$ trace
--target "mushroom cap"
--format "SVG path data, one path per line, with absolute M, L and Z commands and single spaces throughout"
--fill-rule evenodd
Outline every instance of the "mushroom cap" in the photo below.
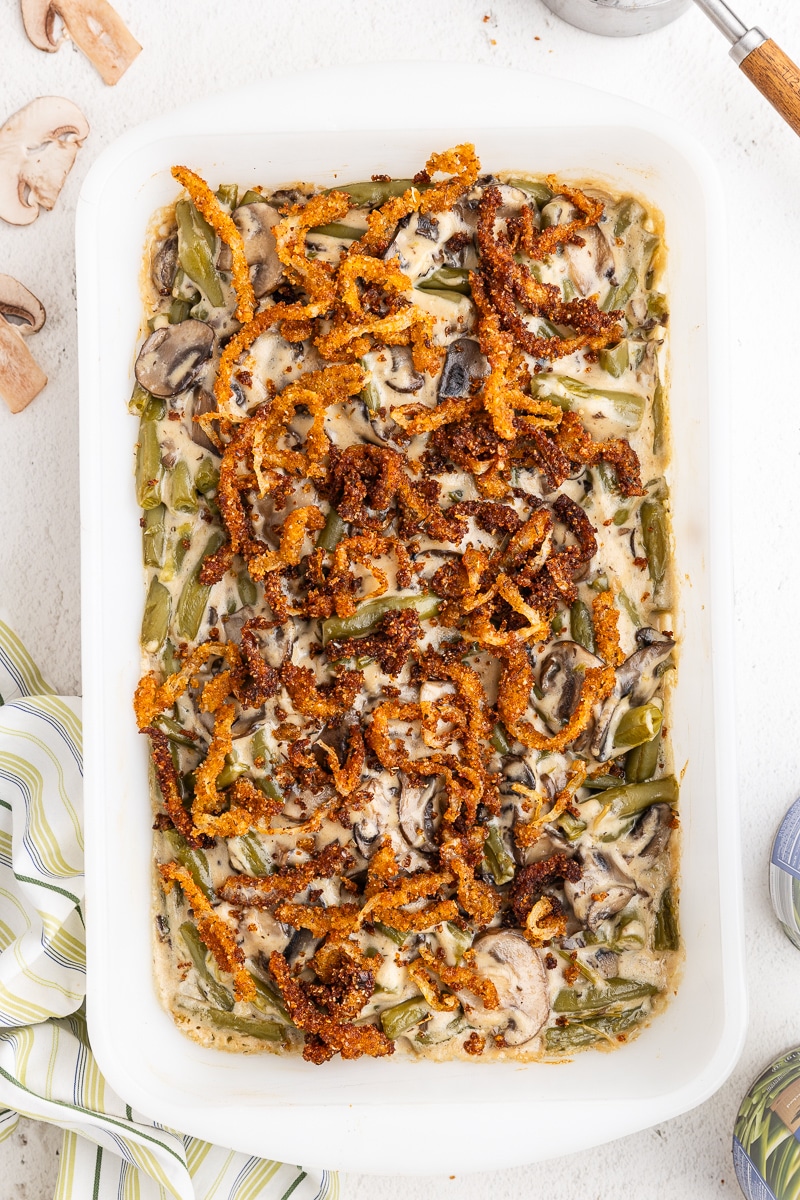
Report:
M 232 218 L 242 236 L 247 263 L 251 268 L 251 278 L 255 295 L 259 299 L 276 289 L 282 277 L 283 267 L 277 254 L 277 243 L 272 230 L 281 218 L 276 209 L 264 202 L 256 202 L 251 204 L 241 205 L 233 211 Z M 222 271 L 230 271 L 232 267 L 230 247 L 223 243 L 218 256 L 217 265 Z
M 28 38 L 35 47 L 43 51 L 52 53 L 58 50 L 60 46 L 67 38 L 67 32 L 65 27 L 57 39 L 53 38 L 55 20 L 58 13 L 57 6 L 53 4 L 52 0 L 21 0 L 21 13 L 26 34 Z
M 44 307 L 36 296 L 11 276 L 0 274 L 0 313 L 22 319 L 22 324 L 17 326 L 18 332 L 25 336 L 39 331 L 45 323 L 46 315 Z
M 501 1029 L 507 1046 L 521 1045 L 535 1037 L 548 1018 L 550 1007 L 546 973 L 540 957 L 520 933 L 509 929 L 489 931 L 474 944 L 475 956 L 472 964 L 479 973 L 487 977 L 494 983 L 500 1004 L 498 1009 L 486 1009 L 482 1002 L 468 992 L 459 992 L 459 998 L 470 1006 L 469 1018 L 470 1024 L 479 1026 L 487 1031 Z
M 435 819 L 434 798 L 440 788 L 440 779 L 436 776 L 430 781 L 420 786 L 412 784 L 405 776 L 401 775 L 400 795 L 398 801 L 398 815 L 400 830 L 409 845 L 418 850 L 429 853 L 437 849 L 434 837 L 435 829 Z
M 590 668 L 603 666 L 602 660 L 574 641 L 564 640 L 555 644 L 542 661 L 539 682 L 542 698 L 537 700 L 536 707 L 551 729 L 556 731 L 568 720 L 578 703 L 585 671 Z
M 448 345 L 446 357 L 440 380 L 437 394 L 439 399 L 469 396 L 471 381 L 483 378 L 488 370 L 488 364 L 481 352 L 479 344 L 475 339 L 467 337 L 459 337 Z
M 600 849 L 593 847 L 581 852 L 582 872 L 580 879 L 574 882 L 567 880 L 564 885 L 565 895 L 578 920 L 595 932 L 602 922 L 624 909 L 637 889 L 635 883 L 628 873 L 620 856 L 612 849 Z
M 141 46 L 131 34 L 118 14 L 107 0 L 21 0 L 21 11 L 26 34 L 33 45 L 41 50 L 53 53 L 69 36 L 91 60 L 107 84 L 115 84 L 141 50 Z M 53 36 L 56 16 L 61 16 L 65 27 L 57 41 Z
M 27 225 L 35 220 L 41 208 L 52 209 L 78 152 L 89 131 L 88 123 L 80 110 L 73 102 L 62 97 L 47 96 L 38 98 L 11 115 L 0 129 L 0 218 L 16 225 Z
M 194 320 L 188 320 L 177 324 L 156 329 L 146 340 L 142 346 L 135 364 L 135 377 L 142 387 L 153 395 L 162 398 L 169 398 L 183 391 L 192 384 L 211 355 L 214 341 L 214 333 L 206 323 Z
M 587 296 L 598 292 L 600 287 L 608 283 L 609 271 L 613 275 L 614 261 L 609 244 L 603 232 L 595 225 L 580 230 L 579 235 L 584 244 L 568 243 L 564 248 L 564 253 L 569 262 L 570 275 L 581 296 Z

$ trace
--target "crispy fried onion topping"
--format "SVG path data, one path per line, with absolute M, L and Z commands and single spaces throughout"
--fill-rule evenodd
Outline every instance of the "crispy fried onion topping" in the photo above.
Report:
M 223 644 L 213 641 L 208 641 L 198 645 L 187 655 L 178 671 L 170 675 L 160 684 L 154 671 L 148 673 L 139 681 L 134 698 L 134 707 L 140 731 L 150 726 L 157 715 L 171 708 L 189 686 L 197 686 L 199 670 L 212 658 L 223 658 L 232 666 L 238 666 L 240 661 L 238 648 L 232 643 Z
M 280 900 L 292 898 L 305 890 L 315 880 L 340 876 L 354 864 L 354 859 L 348 850 L 336 843 L 332 843 L 297 867 L 284 867 L 277 874 L 261 877 L 242 875 L 230 875 L 218 890 L 218 894 L 235 906 L 268 909 Z
M 374 1025 L 356 1025 L 343 1016 L 344 1012 L 351 1013 L 354 1005 L 347 997 L 362 998 L 358 1012 L 374 991 L 374 975 L 359 963 L 345 964 L 347 949 L 342 946 L 343 961 L 335 969 L 332 965 L 328 967 L 330 981 L 325 991 L 319 984 L 311 994 L 309 986 L 293 978 L 288 962 L 281 953 L 273 952 L 269 959 L 270 970 L 281 992 L 288 1012 L 296 1026 L 305 1032 L 304 1059 L 318 1064 L 327 1061 L 338 1052 L 345 1060 L 366 1056 L 379 1057 L 394 1053 L 394 1043 Z
M 219 916 L 209 901 L 197 885 L 187 869 L 174 862 L 159 865 L 159 869 L 165 891 L 170 891 L 175 883 L 179 885 L 193 914 L 200 938 L 212 954 L 221 971 L 232 974 L 234 984 L 234 995 L 237 1000 L 252 1002 L 256 999 L 256 988 L 252 977 L 245 967 L 245 957 L 232 929 L 223 918 Z
M 523 798 L 522 809 L 531 812 L 530 819 L 524 823 L 516 823 L 514 830 L 515 842 L 519 848 L 524 849 L 534 845 L 539 840 L 544 824 L 551 824 L 572 806 L 575 794 L 582 785 L 587 775 L 586 764 L 580 760 L 569 765 L 567 779 L 563 789 L 558 792 L 551 805 L 544 793 L 529 788 L 519 783 L 512 785 L 512 790 Z
M 577 414 L 566 412 L 563 417 L 555 438 L 559 449 L 573 464 L 592 465 L 600 461 L 606 461 L 615 468 L 620 489 L 625 496 L 645 495 L 641 482 L 640 465 L 636 454 L 626 439 L 611 439 L 596 443 L 584 428 Z
M 619 612 L 615 605 L 613 592 L 609 590 L 597 594 L 592 601 L 592 618 L 595 635 L 597 655 L 610 667 L 620 666 L 625 657 L 620 645 L 620 638 L 618 626 Z
M 281 679 L 296 710 L 304 716 L 325 720 L 341 715 L 351 708 L 362 687 L 363 675 L 360 671 L 340 670 L 332 684 L 317 685 L 314 671 L 310 668 L 302 667 L 286 662 L 281 669 Z
M 237 298 L 236 318 L 245 325 L 253 319 L 256 303 L 242 236 L 230 215 L 224 210 L 208 185 L 202 178 L 186 167 L 176 166 L 172 168 L 172 176 L 185 187 L 198 211 L 230 249 L 232 264 L 232 279 Z
M 581 879 L 582 871 L 581 864 L 560 851 L 543 860 L 523 867 L 517 872 L 511 886 L 510 895 L 513 911 L 521 926 L 525 926 L 528 916 L 537 900 L 545 894 L 546 889 L 566 880 L 574 883 Z M 535 921 L 542 915 L 541 910 Z
M 453 966 L 447 964 L 440 947 L 435 954 L 424 944 L 418 947 L 419 956 L 430 971 L 438 976 L 446 985 L 454 990 L 467 990 L 480 998 L 487 1009 L 498 1009 L 499 999 L 495 985 L 492 981 L 478 972 L 472 965 L 475 956 L 473 950 L 466 950 L 459 965 Z
M 538 282 L 527 265 L 516 261 L 514 248 L 507 232 L 495 226 L 503 200 L 498 188 L 488 188 L 480 199 L 477 238 L 481 259 L 479 271 L 471 274 L 472 294 L 483 320 L 494 312 L 502 329 L 513 336 L 517 346 L 538 358 L 553 360 L 583 349 L 597 350 L 621 338 L 624 331 L 619 323 L 621 311 L 601 312 L 594 298 L 577 298 L 565 303 L 557 286 Z M 527 322 L 528 317 L 542 317 L 559 326 L 565 326 L 575 331 L 572 335 L 551 334 L 543 335 L 532 330 Z M 602 211 L 601 205 L 598 216 L 584 221 L 582 227 L 595 223 Z M 551 239 L 565 236 L 546 230 L 542 236 L 551 234 Z M 574 228 L 565 239 L 572 240 Z
M 533 670 L 527 653 L 521 643 L 512 642 L 497 649 L 497 655 L 503 662 L 503 671 L 498 692 L 498 713 L 502 722 L 515 739 L 527 746 L 540 751 L 560 752 L 572 743 L 588 726 L 592 718 L 595 706 L 610 694 L 615 684 L 615 672 L 611 667 L 589 668 L 585 674 L 578 702 L 569 720 L 559 732 L 551 736 L 539 731 L 523 715 L 527 709 L 534 680 Z
M 435 184 L 429 191 L 422 191 L 417 187 L 408 188 L 402 196 L 390 198 L 385 204 L 369 214 L 367 232 L 350 250 L 360 254 L 382 255 L 389 246 L 398 222 L 404 217 L 418 211 L 426 215 L 443 211 L 452 206 L 462 194 L 473 186 L 478 176 L 479 164 L 473 145 L 460 144 L 445 152 L 433 154 L 427 161 L 424 174 L 427 182 L 436 172 L 453 172 L 451 179 Z

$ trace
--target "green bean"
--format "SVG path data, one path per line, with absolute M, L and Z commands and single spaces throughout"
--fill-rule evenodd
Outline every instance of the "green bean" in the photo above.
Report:
M 233 752 L 227 754 L 225 758 L 225 764 L 216 779 L 216 785 L 218 789 L 222 790 L 230 786 L 239 778 L 250 770 L 249 765 L 238 760 L 238 756 Z
M 342 520 L 334 508 L 331 508 L 326 518 L 325 523 L 316 540 L 316 547 L 331 553 L 347 533 L 347 523 Z
M 357 240 L 366 232 L 365 228 L 358 228 L 341 223 L 335 222 L 315 227 L 309 230 L 309 235 L 322 235 L 348 241 L 352 241 Z
M 679 948 L 680 942 L 676 912 L 670 888 L 666 888 L 662 894 L 656 913 L 653 940 L 655 949 L 659 951 L 674 951 Z
M 618 776 L 610 775 L 591 775 L 586 778 L 582 786 L 593 791 L 605 791 L 620 786 L 620 781 Z
M 615 731 L 613 745 L 615 750 L 622 748 L 633 748 L 650 741 L 660 733 L 662 722 L 662 712 L 658 706 L 652 703 L 628 709 L 622 716 Z
M 590 987 L 581 991 L 570 988 L 562 989 L 553 1000 L 553 1011 L 557 1013 L 586 1012 L 594 1012 L 624 1001 L 643 999 L 656 993 L 659 989 L 651 984 L 630 979 L 614 978 L 605 981 L 603 987 Z
M 167 313 L 169 324 L 180 324 L 189 318 L 190 311 L 193 306 L 191 301 L 180 299 L 172 299 Z
M 171 640 L 167 637 L 162 657 L 162 663 L 166 675 L 171 675 L 180 669 L 181 663 L 176 654 L 174 645 Z
M 640 223 L 646 215 L 645 210 L 638 201 L 630 197 L 623 201 L 618 210 L 613 232 L 615 238 L 622 237 L 631 224 Z
M 197 498 L 190 474 L 188 464 L 181 458 L 170 471 L 171 492 L 171 507 L 175 510 L 180 512 L 195 513 L 198 508 Z
M 598 362 L 602 369 L 615 378 L 619 378 L 629 367 L 629 352 L 627 340 L 622 340 L 612 347 L 608 347 L 599 351 Z
M 361 605 L 352 617 L 342 618 L 332 617 L 322 621 L 323 646 L 330 641 L 363 636 L 373 631 L 387 612 L 409 608 L 415 609 L 421 620 L 431 619 L 437 614 L 440 602 L 439 598 L 432 594 L 428 593 L 417 596 L 388 596 Z
M 230 1011 L 234 1005 L 234 999 L 230 993 L 215 977 L 209 969 L 207 962 L 207 953 L 206 948 L 195 926 L 190 920 L 181 925 L 180 932 L 186 945 L 194 965 L 202 979 L 209 999 L 219 1008 Z
M 637 607 L 628 596 L 624 589 L 620 589 L 617 599 L 620 605 L 636 628 L 641 628 L 644 624 L 643 619 Z
M 231 213 L 238 205 L 238 186 L 235 184 L 221 184 L 216 191 L 216 196 L 222 206 L 223 204 Z
M 626 784 L 606 791 L 602 796 L 603 803 L 618 819 L 633 816 L 658 803 L 666 803 L 673 806 L 678 802 L 678 785 L 674 776 L 665 776 L 647 782 Z
M 128 403 L 128 411 L 133 415 L 137 415 L 141 417 L 153 398 L 137 381 L 134 385 L 130 401 Z
M 665 448 L 666 434 L 666 413 L 662 383 L 658 381 L 655 387 L 652 406 L 653 428 L 653 454 L 658 455 L 662 454 Z
M 595 654 L 595 641 L 593 625 L 591 615 L 587 606 L 582 600 L 576 599 L 570 608 L 570 628 L 572 639 L 591 653 Z
M 630 509 L 625 507 L 617 509 L 612 519 L 613 523 L 616 527 L 623 526 L 630 516 Z
M 641 504 L 640 513 L 643 542 L 648 563 L 649 573 L 656 589 L 663 585 L 667 570 L 669 546 L 665 508 L 659 500 L 647 499 Z
M 185 582 L 177 604 L 177 627 L 179 635 L 190 640 L 195 640 L 208 603 L 211 587 L 200 583 L 199 576 L 204 559 L 218 550 L 225 540 L 225 535 L 218 529 L 211 534 L 200 560 Z
M 270 980 L 265 980 L 250 971 L 257 993 L 257 998 L 253 1003 L 262 1010 L 268 1005 L 278 1012 L 285 1023 L 294 1026 L 294 1022 L 292 1021 L 284 1004 L 282 995 L 275 984 Z
M 492 733 L 489 739 L 490 743 L 499 754 L 504 755 L 511 752 L 511 747 L 507 739 L 505 730 L 502 723 L 498 722 L 494 725 Z
M 388 938 L 397 945 L 402 946 L 408 938 L 409 934 L 397 930 L 379 921 L 373 921 L 373 926 L 376 931 Z
M 254 763 L 258 766 L 264 765 L 270 756 L 267 748 L 265 731 L 263 727 L 259 727 L 254 733 L 251 740 L 251 753 Z
M 197 886 L 210 902 L 214 897 L 213 888 L 208 860 L 203 850 L 190 847 L 180 833 L 175 829 L 163 831 L 165 838 L 168 843 L 176 861 L 189 872 Z
M 662 293 L 652 292 L 648 295 L 647 304 L 647 312 L 648 318 L 661 324 L 665 324 L 669 313 L 667 298 Z
M 163 567 L 166 542 L 166 509 L 162 503 L 153 508 L 146 509 L 144 513 L 143 535 L 143 561 L 145 566 L 152 567 Z
M 237 577 L 237 590 L 243 606 L 252 606 L 256 603 L 258 596 L 258 591 L 256 585 L 247 571 L 243 570 Z
M 333 190 L 347 193 L 350 197 L 353 206 L 361 208 L 370 208 L 379 207 L 392 197 L 403 195 L 407 190 L 414 188 L 421 192 L 429 189 L 433 185 L 424 183 L 419 184 L 410 179 L 390 179 L 388 180 L 360 181 L 355 183 L 337 185 Z
M 272 861 L 265 855 L 264 848 L 257 835 L 251 831 L 239 837 L 239 842 L 242 856 L 248 864 L 249 873 L 254 876 L 266 876 L 273 873 Z
M 642 1020 L 645 1015 L 641 1007 L 627 1009 L 617 1014 L 591 1018 L 580 1022 L 573 1022 L 563 1026 L 554 1026 L 545 1030 L 545 1045 L 547 1050 L 558 1051 L 578 1048 L 625 1032 Z
M 242 1016 L 222 1009 L 211 1007 L 187 1007 L 185 1010 L 208 1024 L 264 1041 L 276 1042 L 285 1040 L 285 1026 L 273 1021 Z
M 384 1032 L 390 1039 L 394 1040 L 406 1032 L 429 1015 L 430 1009 L 421 995 L 417 995 L 389 1009 L 383 1011 L 380 1015 L 381 1024 Z
M 562 613 L 557 613 L 552 619 L 550 623 L 551 630 L 555 635 L 562 631 L 564 624 Z
M 564 812 L 558 818 L 556 823 L 563 832 L 568 841 L 573 842 L 579 839 L 587 827 L 586 822 L 577 819 L 568 812 Z
M 381 397 L 380 392 L 374 383 L 368 381 L 360 393 L 358 393 L 358 397 L 364 404 L 369 412 L 373 414 L 379 413 L 381 408 Z
M 562 281 L 562 298 L 565 303 L 573 299 L 578 295 L 577 290 L 569 277 L 565 277 Z
M 642 275 L 646 280 L 650 274 L 654 257 L 661 243 L 661 238 L 654 234 L 646 233 L 642 239 L 641 244 L 641 269 Z
M 609 582 L 607 574 L 602 573 L 589 583 L 591 589 L 597 592 L 607 592 L 609 589 Z
M 600 307 L 602 311 L 607 312 L 624 309 L 634 292 L 638 283 L 638 276 L 636 270 L 631 268 L 623 281 L 618 286 L 612 286 Z
M 454 953 L 457 963 L 461 961 L 465 952 L 472 946 L 473 939 L 473 935 L 453 923 L 448 921 L 444 924 L 452 941 Z
M 214 265 L 214 254 L 216 239 L 214 232 L 190 201 L 182 200 L 177 202 L 175 211 L 178 227 L 178 259 L 185 273 L 203 292 L 213 307 L 221 307 L 224 303 L 224 295 L 219 276 Z
M 143 647 L 147 649 L 149 653 L 153 653 L 163 644 L 168 631 L 171 607 L 171 597 L 168 589 L 159 580 L 155 574 L 151 580 L 146 600 L 142 621 L 140 641 Z
M 645 398 L 639 394 L 591 386 L 571 377 L 552 374 L 535 377 L 531 385 L 531 392 L 537 396 L 545 398 L 566 408 L 589 408 L 604 400 L 610 404 L 616 420 L 626 428 L 634 431 L 639 428 L 643 420 L 646 404 Z M 558 389 L 565 394 L 560 395 Z
M 471 290 L 469 279 L 469 271 L 465 269 L 443 266 L 415 285 L 416 290 L 431 291 L 454 291 L 464 295 L 471 295 Z
M 191 525 L 183 525 L 178 528 L 174 546 L 171 552 L 175 570 L 179 571 L 183 563 L 186 554 L 190 546 L 190 540 L 192 529 Z
M 651 779 L 657 769 L 660 749 L 660 730 L 659 733 L 650 740 L 640 744 L 628 752 L 625 763 L 625 778 L 627 783 L 641 783 Z
M 194 482 L 194 486 L 198 493 L 205 495 L 213 493 L 217 490 L 219 483 L 219 471 L 214 465 L 210 457 L 206 456 L 202 461 L 197 471 Z
M 515 875 L 515 864 L 513 859 L 506 849 L 496 825 L 489 825 L 487 836 L 484 842 L 484 856 L 490 872 L 495 882 L 498 886 L 508 883 Z
M 504 181 L 507 186 L 514 187 L 530 195 L 540 209 L 554 197 L 550 188 L 543 181 L 518 177 L 514 177 Z
M 200 751 L 202 744 L 189 736 L 179 722 L 163 714 L 159 714 L 153 721 L 153 725 L 161 730 L 173 744 Z
M 250 204 L 264 202 L 265 198 L 263 194 L 257 191 L 250 189 L 248 189 L 239 202 L 239 207 Z
M 614 950 L 621 951 L 632 949 L 641 949 L 645 943 L 645 926 L 637 914 L 628 914 L 620 919 L 613 941 L 610 945 Z
M 135 470 L 137 501 L 140 507 L 145 510 L 156 508 L 161 504 L 161 482 L 165 471 L 161 460 L 161 449 L 156 422 L 148 416 L 148 409 L 144 410 L 140 424 Z

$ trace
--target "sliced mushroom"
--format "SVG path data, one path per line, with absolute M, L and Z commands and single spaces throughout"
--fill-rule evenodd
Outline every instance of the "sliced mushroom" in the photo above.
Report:
M 171 294 L 178 266 L 178 236 L 176 231 L 161 242 L 152 259 L 151 266 L 151 278 L 159 294 L 166 297 Z
M 219 448 L 213 444 L 201 425 L 192 418 L 215 410 L 216 406 L 215 400 L 212 394 L 201 387 L 195 390 L 192 402 L 191 423 L 191 440 L 218 457 L 220 453 Z
M 47 377 L 35 361 L 24 340 L 26 336 L 41 329 L 46 317 L 44 308 L 39 300 L 18 281 L 7 275 L 0 275 L 0 359 L 0 393 L 12 413 L 21 412 L 47 385 Z M 15 318 L 14 323 L 4 318 Z
M 561 641 L 556 644 L 543 660 L 540 671 L 539 688 L 543 695 L 536 703 L 536 708 L 552 731 L 558 731 L 572 714 L 578 702 L 586 669 L 593 667 L 603 667 L 603 661 L 574 641 Z
M 207 324 L 192 319 L 156 329 L 146 340 L 141 349 L 135 365 L 135 376 L 140 385 L 153 395 L 163 398 L 169 398 L 187 389 L 197 378 L 204 365 L 211 356 L 214 340 L 214 333 Z
M 661 682 L 656 669 L 667 660 L 675 645 L 674 639 L 648 627 L 637 631 L 636 637 L 639 649 L 627 658 L 616 671 L 616 680 L 614 689 L 604 703 L 595 725 L 591 745 L 591 754 L 600 761 L 605 761 L 612 756 L 614 748 L 614 734 L 621 718 L 629 708 L 646 704 L 653 696 Z
M 412 394 L 417 392 L 424 386 L 425 380 L 424 375 L 414 369 L 411 348 L 406 346 L 391 346 L 389 349 L 392 361 L 392 373 L 386 380 L 387 386 L 396 392 L 404 394 Z
M 276 242 L 272 229 L 282 219 L 276 209 L 263 201 L 239 206 L 233 213 L 233 220 L 242 235 L 247 262 L 251 269 L 250 273 L 255 295 L 258 299 L 278 288 L 284 269 L 277 255 Z M 219 270 L 228 271 L 232 269 L 231 249 L 223 242 L 217 260 Z
M 655 804 L 650 807 L 640 816 L 626 836 L 619 841 L 620 850 L 626 860 L 636 859 L 643 865 L 651 865 L 665 850 L 672 832 L 673 818 L 672 809 L 667 804 Z
M 480 350 L 479 344 L 473 338 L 461 337 L 449 344 L 438 390 L 438 399 L 461 397 L 469 395 L 471 382 L 481 380 L 488 371 L 488 365 Z
M 399 789 L 396 778 L 390 771 L 384 771 L 371 778 L 372 792 L 370 799 L 360 810 L 360 820 L 352 826 L 353 839 L 360 854 L 365 858 L 370 858 L 377 848 L 383 835 L 387 829 L 395 806 L 396 798 Z
M 614 270 L 614 260 L 607 240 L 601 230 L 596 225 L 581 230 L 579 235 L 583 242 L 582 246 L 570 242 L 564 248 L 564 253 L 568 260 L 571 277 L 581 296 L 597 294 L 607 283 Z
M 65 98 L 48 96 L 36 99 L 9 117 L 0 129 L 0 218 L 14 225 L 27 225 L 35 220 L 41 208 L 52 210 L 79 149 L 89 132 L 88 123 L 77 106 Z
M 21 11 L 26 34 L 35 47 L 47 52 L 55 52 L 69 36 L 95 66 L 106 84 L 113 85 L 118 81 L 141 51 L 141 47 L 112 6 L 105 0 L 21 0 Z M 59 38 L 54 38 L 56 17 L 60 17 L 65 27 Z
M 475 943 L 473 967 L 495 985 L 500 1005 L 499 1009 L 486 1009 L 483 1003 L 470 992 L 461 991 L 458 998 L 469 1007 L 468 1017 L 470 1024 L 488 1032 L 501 1032 L 507 1046 L 522 1045 L 535 1037 L 547 1019 L 550 1009 L 545 969 L 538 954 L 519 933 L 511 930 L 496 930 L 488 933 Z
M 435 836 L 436 807 L 434 801 L 440 789 L 440 780 L 436 777 L 423 786 L 413 785 L 405 776 L 401 776 L 400 793 L 398 801 L 398 815 L 401 832 L 411 847 L 429 853 L 436 849 Z
M 581 851 L 582 875 L 577 881 L 565 881 L 564 888 L 566 897 L 577 919 L 594 933 L 600 924 L 626 907 L 636 890 L 636 886 L 626 869 L 623 861 L 615 851 L 592 847 Z

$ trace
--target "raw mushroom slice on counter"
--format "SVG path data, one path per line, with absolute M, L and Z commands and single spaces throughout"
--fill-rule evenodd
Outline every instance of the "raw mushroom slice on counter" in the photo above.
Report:
M 46 317 L 44 306 L 28 289 L 8 275 L 0 275 L 0 393 L 12 413 L 21 412 L 47 385 L 47 377 L 30 353 L 24 338 L 39 331 L 44 324 Z M 15 318 L 13 323 L 5 318 Z
M 0 218 L 14 225 L 27 225 L 35 221 L 41 208 L 52 210 L 79 150 L 89 133 L 89 125 L 79 108 L 71 101 L 62 97 L 46 96 L 34 100 L 10 116 L 0 128 Z
M 93 63 L 106 84 L 115 85 L 141 51 L 141 47 L 113 7 L 105 0 L 21 0 L 21 12 L 26 34 L 35 47 L 49 53 L 57 51 L 65 40 L 71 39 Z M 57 18 L 61 19 L 63 26 L 59 36 L 54 36 Z

